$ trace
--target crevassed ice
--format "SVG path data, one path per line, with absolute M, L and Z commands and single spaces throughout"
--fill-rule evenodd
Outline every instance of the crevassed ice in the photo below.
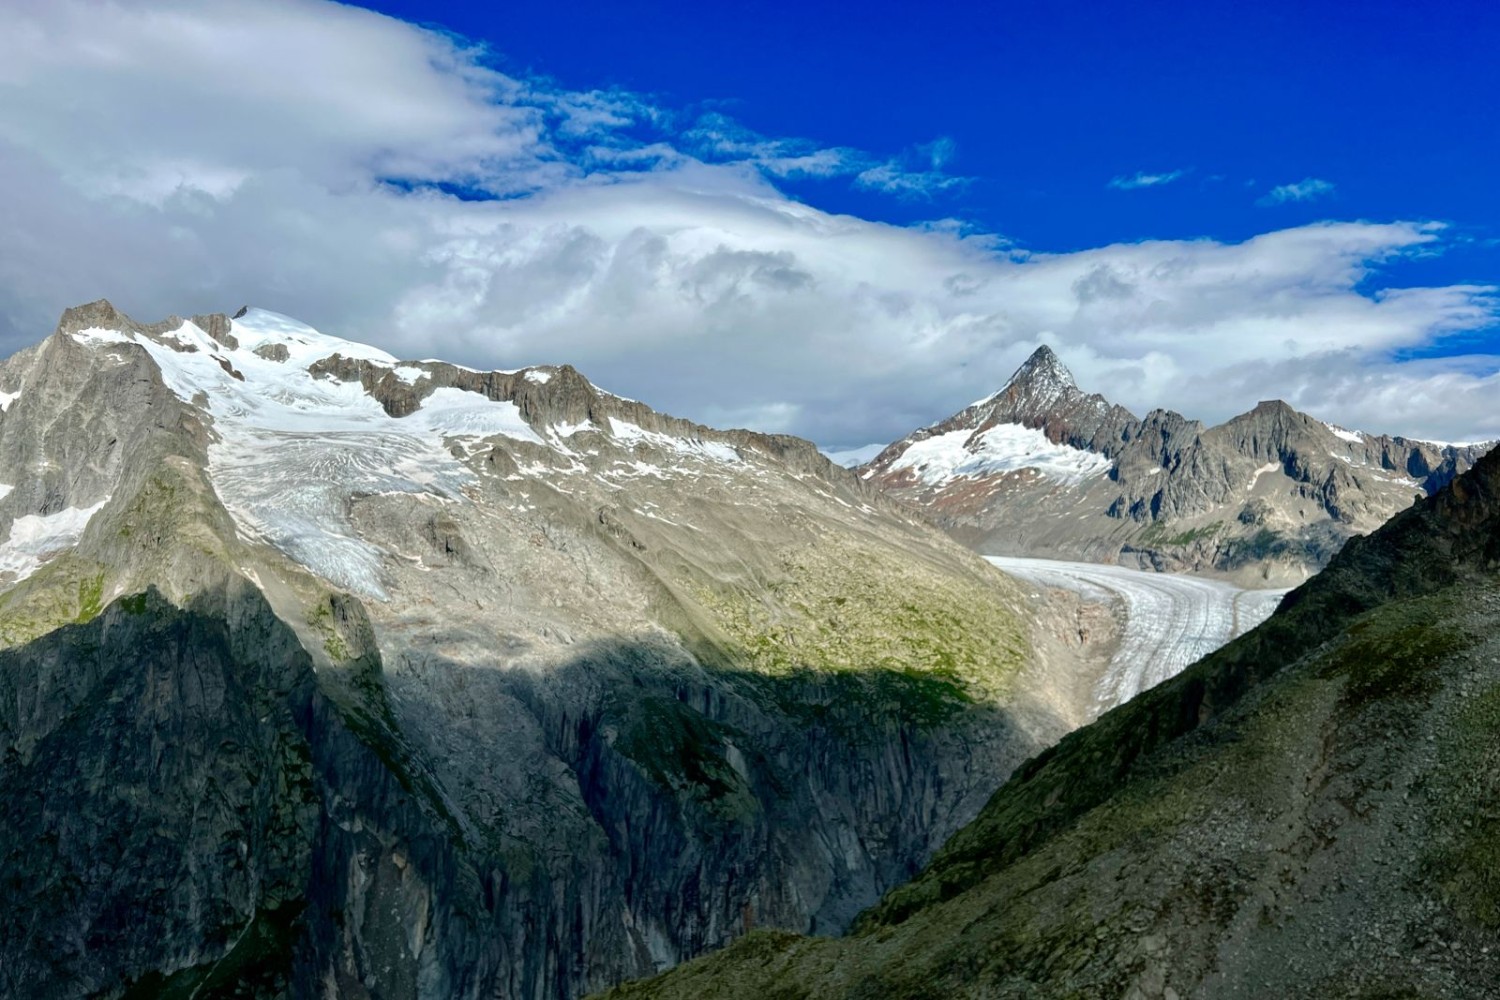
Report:
M 1000 424 L 983 433 L 969 446 L 970 430 L 956 430 L 915 442 L 891 464 L 892 469 L 910 469 L 927 485 L 941 485 L 959 477 L 970 477 L 1031 468 L 1047 477 L 1069 483 L 1104 474 L 1112 465 L 1109 459 L 1094 453 L 1051 442 L 1042 432 L 1016 424 Z
M 18 582 L 30 576 L 40 568 L 44 559 L 76 544 L 91 519 L 108 501 L 108 497 L 85 509 L 70 507 L 49 515 L 26 515 L 13 520 L 8 538 L 0 547 L 0 573 L 14 574 L 13 582 Z
M 209 473 L 219 497 L 244 532 L 264 539 L 329 582 L 367 596 L 387 597 L 379 578 L 380 550 L 356 535 L 346 513 L 350 497 L 383 493 L 425 493 L 456 500 L 475 475 L 444 446 L 446 438 L 501 436 L 541 444 L 514 404 L 453 388 L 435 390 L 409 417 L 393 418 L 358 383 L 313 377 L 308 368 L 316 361 L 337 354 L 395 367 L 399 377 L 417 377 L 383 350 L 325 335 L 290 318 L 254 309 L 230 324 L 239 348 L 227 349 L 190 322 L 168 336 L 191 351 L 178 351 L 149 339 L 93 330 L 76 335 L 85 342 L 135 340 L 152 355 L 172 391 L 185 400 L 204 399 L 218 440 L 209 446 Z M 257 356 L 255 348 L 274 343 L 287 347 L 288 359 L 279 363 Z M 223 369 L 219 357 L 244 377 L 242 381 Z

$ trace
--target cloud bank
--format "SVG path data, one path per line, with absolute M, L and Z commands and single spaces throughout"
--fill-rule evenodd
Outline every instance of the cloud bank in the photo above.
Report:
M 500 72 L 482 47 L 363 10 L 310 0 L 98 4 L 58 0 L 20 4 L 0 39 L 0 349 L 13 350 L 46 334 L 63 306 L 104 296 L 141 318 L 259 304 L 400 354 L 491 366 L 571 362 L 603 386 L 699 421 L 802 434 L 836 449 L 893 439 L 993 391 L 1037 344 L 1053 345 L 1085 386 L 1141 412 L 1159 404 L 1214 421 L 1276 396 L 1341 425 L 1445 439 L 1500 438 L 1495 357 L 1430 358 L 1437 346 L 1495 323 L 1495 289 L 1481 286 L 1385 287 L 1382 264 L 1443 249 L 1444 230 L 1426 222 L 1332 222 L 1267 233 L 1243 242 L 1151 241 L 1059 254 L 1024 252 L 953 221 L 908 228 L 823 212 L 778 190 L 785 177 L 811 178 L 929 200 L 964 182 L 947 172 L 955 151 L 947 139 L 888 156 L 753 133 L 721 115 L 687 113 L 626 92 L 578 92 Z

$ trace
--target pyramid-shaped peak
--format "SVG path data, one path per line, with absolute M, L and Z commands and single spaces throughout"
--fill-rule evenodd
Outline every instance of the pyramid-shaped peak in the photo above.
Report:
M 1007 383 L 1007 387 L 1044 386 L 1059 388 L 1076 388 L 1076 384 L 1071 373 L 1052 349 L 1045 344 L 1036 349 L 1020 367 L 1015 371 Z

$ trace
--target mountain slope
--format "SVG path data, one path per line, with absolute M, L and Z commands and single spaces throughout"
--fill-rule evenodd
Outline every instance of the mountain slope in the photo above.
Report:
M 1418 502 L 1371 536 L 1351 540 L 1322 573 L 1295 591 L 1265 625 L 1077 732 L 1023 767 L 917 879 L 886 896 L 843 940 L 755 934 L 722 953 L 609 995 L 623 997 L 1216 997 L 1477 997 L 1500 992 L 1500 885 L 1495 878 L 1500 821 L 1500 454 L 1490 454 L 1434 497 Z
M 1058 680 L 1092 665 L 1013 583 L 796 439 L 707 429 L 600 391 L 568 366 L 485 373 L 435 361 L 405 362 L 261 310 L 140 325 L 102 302 L 68 311 L 52 337 L 0 364 L 0 575 L 0 881 L 11 904 L 0 928 L 0 991 L 9 996 L 567 997 L 665 967 L 756 927 L 834 931 L 922 864 L 1012 770 L 1087 712 Z
M 1214 428 L 1159 409 L 1140 419 L 1098 395 L 1085 395 L 1050 348 L 1041 347 L 998 393 L 891 445 L 859 471 L 863 478 L 918 506 L 958 539 L 985 554 L 1078 558 L 1170 570 L 1219 573 L 1246 583 L 1292 583 L 1319 569 L 1347 538 L 1373 530 L 1419 495 L 1430 495 L 1471 464 L 1488 446 L 1452 446 L 1362 434 L 1327 425 L 1280 402 L 1267 402 Z

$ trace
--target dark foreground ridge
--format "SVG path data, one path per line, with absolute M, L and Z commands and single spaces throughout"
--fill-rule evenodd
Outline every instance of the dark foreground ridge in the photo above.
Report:
M 1023 767 L 914 881 L 891 892 L 842 940 L 759 933 L 653 981 L 622 987 L 608 996 L 622 998 L 1212 997 L 1473 997 L 1500 994 L 1500 653 L 1500 456 L 1492 453 L 1434 497 L 1420 501 L 1371 536 L 1352 540 L 1324 572 L 1293 593 L 1264 626 L 1070 736 Z

